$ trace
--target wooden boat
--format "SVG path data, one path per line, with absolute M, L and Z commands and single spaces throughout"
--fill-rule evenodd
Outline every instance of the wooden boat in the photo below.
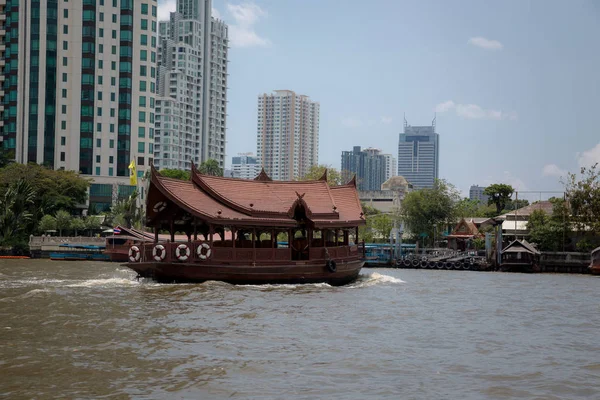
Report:
M 147 199 L 146 215 L 147 225 L 155 230 L 154 242 L 130 247 L 128 254 L 129 260 L 125 265 L 138 273 L 142 277 L 149 277 L 161 282 L 199 282 L 215 280 L 238 284 L 295 283 L 315 283 L 324 282 L 334 285 L 348 284 L 356 279 L 364 263 L 364 245 L 358 246 L 358 227 L 366 223 L 357 193 L 355 177 L 347 185 L 328 187 L 327 172 L 317 181 L 272 181 L 263 170 L 254 180 L 248 180 L 201 175 L 193 165 L 190 182 L 163 177 L 152 166 Z M 170 240 L 161 241 L 158 232 L 166 229 L 170 234 Z M 182 243 L 175 240 L 176 231 L 187 235 L 187 241 Z
M 594 249 L 591 254 L 591 262 L 589 268 L 590 272 L 595 275 L 600 275 L 600 247 L 599 247 L 595 249 Z

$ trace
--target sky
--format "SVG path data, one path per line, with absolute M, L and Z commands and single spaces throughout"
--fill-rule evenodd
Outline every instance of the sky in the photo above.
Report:
M 440 177 L 453 184 L 465 195 L 473 184 L 509 183 L 528 197 L 549 196 L 533 192 L 562 190 L 561 177 L 600 160 L 600 131 L 598 124 L 600 109 L 600 2 L 593 0 L 503 0 L 446 1 L 422 0 L 391 1 L 277 0 L 236 1 L 213 0 L 213 14 L 228 24 L 230 37 L 227 136 L 227 166 L 237 153 L 256 152 L 257 96 L 278 89 L 290 89 L 320 103 L 320 142 L 319 162 L 340 169 L 342 150 L 351 150 L 353 146 L 374 147 L 397 156 L 398 134 L 402 132 L 404 114 L 410 125 L 430 125 L 435 114 L 440 138 Z M 175 0 L 159 0 L 159 19 L 175 9 Z

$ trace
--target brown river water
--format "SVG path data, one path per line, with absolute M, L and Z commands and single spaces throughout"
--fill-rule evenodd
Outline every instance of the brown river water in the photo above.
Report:
M 94 399 L 542 399 L 600 399 L 600 278 L 586 275 L 484 273 L 463 271 L 364 269 L 358 281 L 345 287 L 331 287 L 325 284 L 305 285 L 236 286 L 215 282 L 193 285 L 168 285 L 136 280 L 133 272 L 114 263 L 35 260 L 0 260 L 0 399 Z

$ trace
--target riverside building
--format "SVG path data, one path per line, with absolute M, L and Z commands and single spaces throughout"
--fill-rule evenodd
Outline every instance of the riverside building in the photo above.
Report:
M 398 156 L 398 167 L 397 174 L 404 177 L 415 189 L 432 188 L 436 179 L 439 177 L 439 135 L 436 131 L 435 118 L 432 122 L 432 126 L 409 126 L 405 118 L 404 123 L 404 132 L 399 135 Z

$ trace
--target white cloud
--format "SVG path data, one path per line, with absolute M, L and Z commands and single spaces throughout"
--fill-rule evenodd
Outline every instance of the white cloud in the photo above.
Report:
M 581 153 L 577 154 L 578 162 L 580 167 L 589 167 L 597 163 L 600 163 L 600 143 L 592 148 Z
M 213 7 L 211 10 L 212 17 L 216 18 L 217 19 L 222 19 L 221 15 L 219 11 Z
M 381 119 L 381 123 L 386 124 L 386 125 L 390 124 L 393 120 L 391 117 L 386 116 L 382 116 Z
M 260 18 L 267 16 L 267 12 L 262 9 L 257 5 L 253 3 L 244 3 L 236 5 L 227 3 L 226 7 L 228 12 L 236 23 L 229 25 L 229 37 L 231 45 L 237 47 L 268 46 L 272 43 L 267 39 L 260 36 L 255 31 L 254 26 Z
M 355 128 L 359 127 L 363 125 L 362 121 L 358 118 L 354 117 L 345 117 L 347 118 L 343 118 L 341 122 L 344 127 L 351 128 Z
M 562 177 L 566 177 L 567 173 L 567 171 L 562 169 L 555 164 L 549 164 L 544 166 L 542 172 L 543 176 L 548 176 L 560 178 Z
M 454 110 L 459 117 L 470 119 L 480 119 L 503 120 L 503 119 L 514 120 L 518 119 L 517 113 L 513 111 L 509 112 L 504 112 L 499 110 L 485 109 L 478 105 L 474 104 L 458 104 L 450 100 L 440 103 L 435 108 L 435 112 L 439 112 L 442 113 Z
M 488 50 L 500 50 L 503 48 L 503 44 L 500 42 L 496 40 L 490 40 L 486 38 L 482 37 L 473 37 L 468 40 L 468 43 L 475 46 Z
M 176 0 L 167 0 L 159 4 L 158 11 L 158 20 L 160 21 L 169 20 L 171 11 L 172 12 L 176 12 Z
M 441 113 L 446 112 L 454 108 L 455 107 L 455 103 L 452 101 L 451 100 L 438 104 L 435 108 L 435 112 L 439 112 Z

